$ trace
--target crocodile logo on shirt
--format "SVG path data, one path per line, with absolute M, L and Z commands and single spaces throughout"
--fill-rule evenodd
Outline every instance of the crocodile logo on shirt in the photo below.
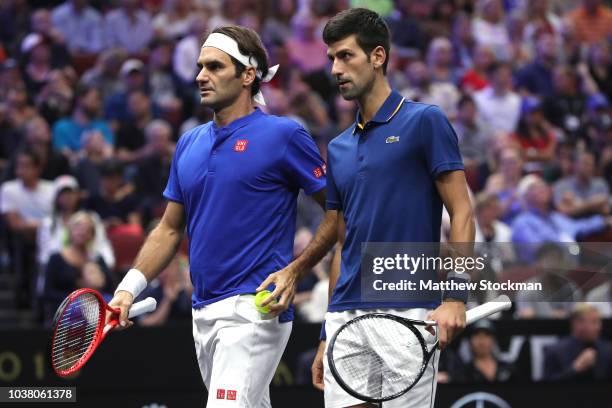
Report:
M 386 138 L 385 142 L 386 144 L 395 143 L 400 141 L 400 137 L 398 136 L 390 136 Z

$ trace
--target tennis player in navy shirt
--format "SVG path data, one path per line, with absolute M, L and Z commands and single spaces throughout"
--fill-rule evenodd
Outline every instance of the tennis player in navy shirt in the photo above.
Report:
M 149 236 L 131 269 L 118 287 L 111 304 L 121 308 L 120 324 L 125 327 L 131 324 L 126 318 L 129 307 L 151 279 L 155 278 L 173 257 L 181 241 L 185 228 L 189 239 L 190 272 L 193 285 L 193 332 L 198 362 L 208 393 L 207 407 L 270 407 L 269 386 L 290 335 L 293 311 L 289 306 L 295 287 L 287 288 L 279 300 L 281 304 L 268 314 L 261 314 L 254 306 L 254 292 L 270 274 L 285 268 L 291 262 L 296 220 L 296 199 L 300 189 L 311 195 L 324 207 L 326 179 L 324 163 L 312 138 L 296 121 L 263 113 L 254 103 L 266 104 L 259 89 L 261 83 L 270 81 L 278 66 L 269 68 L 266 54 L 257 33 L 236 25 L 214 29 L 203 44 L 198 61 L 200 71 L 196 79 L 199 86 L 202 104 L 213 109 L 215 119 L 186 133 L 179 139 L 164 196 L 170 201 L 160 223 Z
M 332 65 L 332 74 L 344 99 L 357 101 L 359 109 L 355 123 L 330 142 L 328 151 L 326 215 L 313 240 L 301 256 L 284 269 L 270 276 L 264 283 L 276 282 L 276 297 L 281 294 L 290 275 L 300 276 L 304 264 L 313 264 L 316 258 L 331 248 L 339 230 L 344 232 L 340 266 L 330 274 L 330 302 L 319 349 L 313 365 L 313 384 L 324 391 L 326 408 L 368 407 L 372 406 L 349 395 L 337 384 L 327 366 L 325 335 L 332 336 L 344 323 L 361 314 L 380 311 L 420 320 L 435 319 L 441 347 L 446 346 L 465 325 L 465 303 L 468 293 L 456 291 L 445 292 L 436 298 L 426 297 L 420 300 L 365 302 L 361 296 L 361 244 L 369 242 L 439 242 L 442 206 L 446 206 L 451 218 L 450 242 L 473 243 L 475 227 L 456 135 L 444 114 L 435 106 L 407 101 L 391 89 L 385 74 L 389 53 L 389 31 L 382 18 L 370 10 L 356 8 L 341 12 L 326 24 L 323 35 Z M 384 403 L 385 408 L 433 407 L 435 392 L 438 355 L 435 355 L 420 381 L 405 396 Z M 432 327 L 423 334 L 432 344 L 435 340 Z

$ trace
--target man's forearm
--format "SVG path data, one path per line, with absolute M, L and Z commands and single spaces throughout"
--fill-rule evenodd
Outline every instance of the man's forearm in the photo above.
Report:
M 148 282 L 155 278 L 161 271 L 165 269 L 176 253 L 183 237 L 183 233 L 176 230 L 159 225 L 149 235 L 139 253 L 134 264 L 134 268 L 139 270 L 146 278 Z
M 327 211 L 323 220 L 319 226 L 313 239 L 299 257 L 293 262 L 298 272 L 298 278 L 300 279 L 311 269 L 330 251 L 337 240 L 338 230 L 338 213 L 335 211 Z

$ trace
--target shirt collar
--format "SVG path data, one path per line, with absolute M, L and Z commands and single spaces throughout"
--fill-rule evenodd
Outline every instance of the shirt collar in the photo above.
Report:
M 372 120 L 370 122 L 382 123 L 386 123 L 390 121 L 396 114 L 400 109 L 403 103 L 405 98 L 395 90 L 392 90 L 391 94 L 387 98 L 383 104 L 379 109 Z M 364 129 L 365 125 L 361 121 L 361 114 L 358 110 L 356 117 L 355 124 L 353 131 L 353 134 Z
M 215 132 L 223 131 L 231 133 L 255 119 L 265 114 L 257 107 L 255 107 L 255 110 L 247 115 L 241 117 L 233 121 L 227 125 L 222 127 L 218 127 L 214 121 L 212 127 Z

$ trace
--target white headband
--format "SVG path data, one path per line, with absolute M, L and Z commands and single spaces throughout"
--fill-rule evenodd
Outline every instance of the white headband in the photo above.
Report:
M 236 41 L 227 35 L 220 33 L 212 33 L 207 38 L 202 47 L 214 47 L 226 53 L 247 67 L 254 67 L 256 71 L 256 76 L 263 82 L 269 82 L 275 75 L 279 67 L 279 64 L 269 68 L 268 73 L 265 77 L 262 77 L 262 71 L 258 69 L 258 65 L 255 58 L 242 54 L 239 49 Z M 261 89 L 253 98 L 255 102 L 262 105 L 266 105 Z

